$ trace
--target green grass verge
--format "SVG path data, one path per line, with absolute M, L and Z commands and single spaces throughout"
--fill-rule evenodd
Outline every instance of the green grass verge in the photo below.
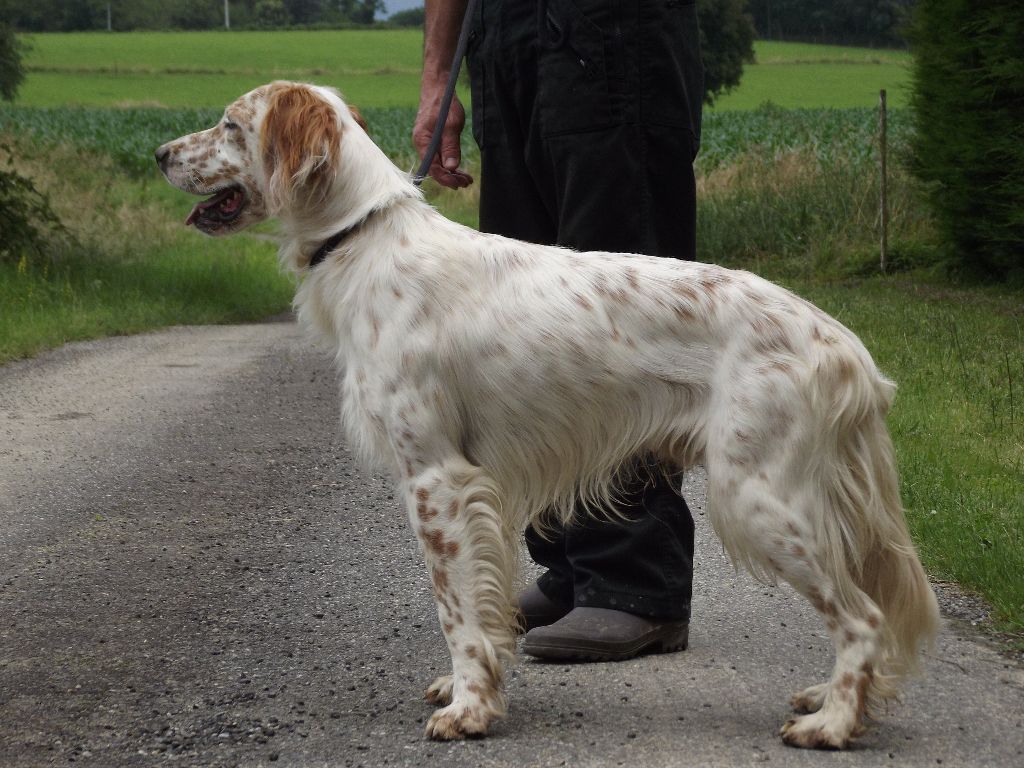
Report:
M 292 285 L 280 275 L 273 246 L 246 237 L 231 241 L 204 241 L 190 232 L 191 238 L 145 251 L 138 259 L 84 249 L 64 256 L 59 261 L 0 263 L 0 362 L 34 355 L 39 352 L 72 341 L 140 332 L 176 324 L 208 324 L 253 321 L 287 310 L 293 293 Z
M 957 288 L 922 276 L 827 282 L 791 281 L 793 289 L 828 311 L 860 335 L 882 369 L 898 383 L 899 391 L 889 422 L 898 452 L 903 497 L 912 531 L 930 574 L 957 582 L 984 595 L 996 609 L 999 628 L 1024 633 L 1024 329 L 1024 302 L 1019 294 L 976 288 Z

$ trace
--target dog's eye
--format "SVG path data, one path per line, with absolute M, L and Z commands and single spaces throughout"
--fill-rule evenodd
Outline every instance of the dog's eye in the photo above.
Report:
M 236 130 L 241 129 L 239 125 L 229 119 L 225 118 L 223 125 L 226 129 L 231 130 Z

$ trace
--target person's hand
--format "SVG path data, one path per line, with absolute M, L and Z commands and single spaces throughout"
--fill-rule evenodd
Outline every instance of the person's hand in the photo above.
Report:
M 461 157 L 460 137 L 465 124 L 465 111 L 457 96 L 454 96 L 446 121 L 438 151 L 431 163 L 428 174 L 442 186 L 454 189 L 463 188 L 473 183 L 473 177 L 459 168 Z M 422 158 L 429 146 L 439 113 L 444 87 L 436 88 L 423 87 L 419 107 L 413 128 L 412 138 L 418 157 Z

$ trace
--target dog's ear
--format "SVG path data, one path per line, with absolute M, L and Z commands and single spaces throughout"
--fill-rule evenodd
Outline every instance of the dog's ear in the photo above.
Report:
M 311 204 L 318 202 L 325 197 L 336 175 L 341 139 L 341 129 L 334 107 L 309 87 L 298 85 L 283 85 L 270 93 L 261 132 L 261 150 L 267 175 L 270 201 L 274 207 L 285 207 L 292 203 Z
M 368 132 L 368 125 L 356 106 L 348 105 L 349 110 L 356 123 L 362 128 L 364 132 Z

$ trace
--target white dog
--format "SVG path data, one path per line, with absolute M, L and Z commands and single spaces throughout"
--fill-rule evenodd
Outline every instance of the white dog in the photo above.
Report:
M 210 235 L 228 234 L 273 215 L 283 223 L 282 263 L 301 277 L 295 303 L 301 321 L 330 342 L 340 371 L 343 421 L 349 439 L 367 458 L 393 471 L 426 560 L 454 670 L 428 688 L 426 697 L 440 706 L 425 729 L 431 738 L 454 739 L 481 734 L 504 712 L 503 669 L 514 653 L 512 587 L 520 532 L 550 509 L 565 518 L 601 506 L 615 493 L 615 479 L 636 457 L 651 453 L 672 469 L 707 464 L 709 517 L 731 558 L 768 582 L 782 577 L 813 604 L 833 637 L 837 659 L 831 679 L 795 694 L 791 703 L 802 714 L 781 727 L 786 744 L 841 749 L 860 733 L 869 704 L 895 695 L 898 678 L 915 668 L 920 644 L 932 638 L 938 622 L 937 604 L 908 535 L 885 417 L 895 390 L 852 332 L 804 300 L 747 272 L 647 256 L 573 252 L 482 234 L 444 219 L 372 142 L 335 90 L 280 81 L 255 90 L 228 107 L 218 126 L 162 145 L 156 157 L 169 182 L 186 192 L 214 196 L 196 205 L 187 221 Z

